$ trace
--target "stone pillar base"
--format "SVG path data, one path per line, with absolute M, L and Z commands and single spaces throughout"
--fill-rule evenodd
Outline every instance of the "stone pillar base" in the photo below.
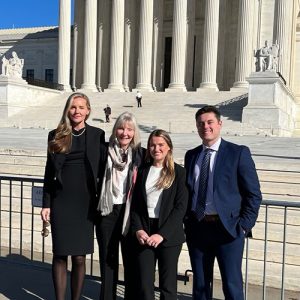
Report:
M 291 136 L 294 129 L 294 118 L 296 106 L 293 96 L 288 88 L 284 84 L 282 80 L 275 71 L 267 71 L 265 72 L 257 72 L 253 73 L 246 79 L 249 83 L 249 88 L 248 105 L 243 109 L 242 122 L 247 123 L 268 133 L 279 136 Z
M 205 90 L 209 91 L 207 90 L 215 91 L 219 91 L 218 87 L 216 83 L 205 82 L 201 83 L 199 89 L 198 87 L 196 91 L 198 92 L 201 91 Z
M 123 85 L 117 84 L 109 84 L 107 89 L 104 90 L 104 92 L 125 92 Z
M 69 85 L 62 85 L 63 87 L 62 86 L 63 91 L 68 92 L 72 92 L 71 86 Z
M 7 118 L 19 113 L 25 109 L 31 107 L 41 106 L 45 102 L 51 97 L 53 97 L 61 93 L 60 91 L 29 85 L 26 81 L 21 78 L 12 78 L 4 75 L 0 75 L 0 118 Z
M 168 88 L 164 90 L 166 91 L 164 92 L 186 92 L 187 90 L 185 84 L 179 83 L 170 83 Z
M 132 89 L 132 93 L 133 92 L 141 91 L 152 92 L 154 91 L 153 88 L 151 84 L 141 83 L 139 83 L 137 84 L 135 89 Z
M 232 88 L 230 88 L 230 91 L 236 91 L 245 90 L 243 91 L 248 92 L 249 87 L 249 83 L 246 81 L 247 82 L 243 81 L 237 81 L 236 83 L 235 81 Z
M 80 90 L 83 91 L 89 91 L 96 92 L 98 91 L 96 85 L 94 84 L 82 84 Z

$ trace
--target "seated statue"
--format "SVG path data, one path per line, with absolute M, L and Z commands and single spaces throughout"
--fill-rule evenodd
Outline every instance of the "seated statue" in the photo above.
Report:
M 24 63 L 24 59 L 20 59 L 15 51 L 13 51 L 12 54 L 12 58 L 8 59 L 7 60 L 5 56 L 3 56 L 2 61 L 2 75 L 15 78 L 22 78 L 22 74 Z
M 257 72 L 261 72 L 269 70 L 277 71 L 277 64 L 279 53 L 279 47 L 277 43 L 277 42 L 271 46 L 269 45 L 268 41 L 265 41 L 265 46 L 257 50 L 255 54 L 256 60 L 257 58 L 256 65 L 256 70 Z

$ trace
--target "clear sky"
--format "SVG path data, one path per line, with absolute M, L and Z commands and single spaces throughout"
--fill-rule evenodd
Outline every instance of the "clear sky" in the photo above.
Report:
M 58 25 L 59 4 L 59 0 L 1 0 L 0 11 L 0 29 L 15 28 L 35 27 L 44 26 L 54 26 Z

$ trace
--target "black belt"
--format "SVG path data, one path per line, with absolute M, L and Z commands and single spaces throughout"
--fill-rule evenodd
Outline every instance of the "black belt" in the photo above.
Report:
M 216 222 L 220 221 L 219 215 L 205 215 L 201 221 L 209 223 Z

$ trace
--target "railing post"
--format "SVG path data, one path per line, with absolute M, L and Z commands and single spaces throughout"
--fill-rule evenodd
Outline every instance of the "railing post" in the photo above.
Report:
M 20 212 L 21 212 L 20 217 L 20 255 L 22 255 L 23 246 L 22 248 L 23 240 L 23 234 L 22 236 L 23 228 L 23 181 L 21 181 L 20 188 L 21 188 L 20 195 L 21 199 L 21 203 Z
M 287 207 L 285 207 L 284 210 L 284 223 L 283 240 L 283 250 L 282 267 L 282 275 L 281 292 L 281 300 L 284 300 L 284 290 L 285 272 L 285 262 L 286 244 L 286 240 L 287 222 Z
M 245 275 L 245 283 L 244 292 L 245 300 L 247 300 L 248 294 L 248 267 L 249 251 L 249 239 L 247 236 L 246 241 L 246 258 Z
M 11 254 L 11 250 L 12 236 L 12 180 L 9 180 L 9 254 Z
M 264 252 L 264 256 L 263 273 L 263 298 L 261 299 L 265 300 L 266 298 L 266 270 L 267 252 L 267 245 L 268 231 L 267 233 L 268 225 L 268 205 L 266 205 L 265 216 L 265 239 Z

